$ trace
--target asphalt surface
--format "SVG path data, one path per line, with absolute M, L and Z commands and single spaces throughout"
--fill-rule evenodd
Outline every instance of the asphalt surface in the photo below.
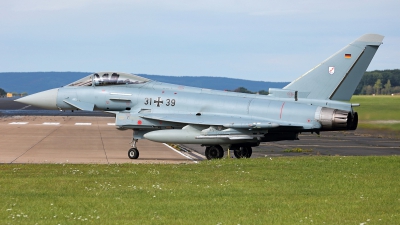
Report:
M 131 130 L 120 131 L 115 128 L 114 119 L 108 117 L 56 116 L 12 116 L 10 117 L 0 117 L 0 163 L 88 163 L 103 164 L 126 163 L 194 163 L 194 160 L 178 151 L 171 148 L 164 144 L 145 140 L 141 140 L 136 144 L 140 154 L 139 159 L 132 160 L 128 158 L 128 151 L 131 147 L 132 134 Z
M 357 131 L 335 132 L 323 132 L 319 135 L 313 134 L 299 134 L 299 140 L 261 143 L 260 146 L 254 147 L 252 157 L 265 157 L 288 156 L 301 156 L 324 155 L 330 156 L 334 155 L 347 156 L 368 156 L 391 155 L 400 155 L 400 138 L 393 135 L 385 135 L 371 131 L 364 130 Z M 187 148 L 192 149 L 203 155 L 204 155 L 205 148 L 197 145 L 183 145 Z M 230 151 L 230 156 L 233 157 L 233 151 Z M 225 151 L 225 156 L 228 154 Z
M 321 135 L 311 134 L 299 134 L 300 140 L 294 141 L 286 141 L 263 143 L 257 147 L 253 147 L 253 157 L 301 156 L 322 155 L 361 156 L 373 155 L 377 156 L 382 155 L 400 155 L 400 133 L 381 132 L 377 131 L 359 129 L 355 131 L 325 132 L 321 132 Z M 80 111 L 70 112 L 62 112 L 55 110 L 45 110 L 13 101 L 13 99 L 0 98 L 0 119 L 3 121 L 2 128 L 8 131 L 2 134 L 0 140 L 0 146 L 10 146 L 9 141 L 5 143 L 4 138 L 9 139 L 8 133 L 11 125 L 17 125 L 21 128 L 26 128 L 30 127 L 23 124 L 11 124 L 14 120 L 19 121 L 26 120 L 41 121 L 43 126 L 44 120 L 53 121 L 65 121 L 67 117 L 70 122 L 65 124 L 71 134 L 82 131 L 82 126 L 71 126 L 72 121 L 77 121 L 77 117 L 81 121 L 86 121 L 77 123 L 84 123 L 99 124 L 98 120 L 105 120 L 109 124 L 114 122 L 113 115 L 99 112 L 84 112 Z M 164 160 L 172 162 L 191 162 L 204 159 L 204 154 L 205 148 L 198 145 L 180 145 L 189 150 L 183 158 L 174 152 L 167 149 L 164 145 L 144 140 L 139 141 L 141 149 L 140 158 L 137 162 L 153 162 L 153 160 Z M 110 160 L 89 160 L 90 156 L 84 157 L 88 160 L 79 160 L 80 156 L 74 157 L 76 162 L 82 163 L 87 162 L 95 163 L 126 162 L 132 162 L 126 157 L 129 146 L 126 142 L 124 145 L 119 145 L 111 150 L 120 152 L 118 156 L 114 161 Z M 119 139 L 123 136 L 128 142 L 132 139 L 131 131 L 117 131 L 114 126 L 106 126 L 108 133 L 115 135 L 110 139 Z M 30 137 L 35 130 L 39 127 L 40 123 L 36 123 L 37 126 L 32 129 L 21 134 L 14 134 L 15 142 L 22 146 Z M 162 152 L 168 152 L 168 154 L 162 156 L 158 153 L 150 154 L 142 158 L 145 151 L 151 151 L 151 148 L 146 148 L 146 146 L 153 146 L 153 148 L 163 148 Z M 72 141 L 70 140 L 59 139 L 58 146 L 68 146 L 63 148 L 63 152 L 74 152 L 79 150 L 71 150 L 72 146 L 67 145 Z M 89 137 L 101 133 L 100 127 L 105 126 L 103 122 L 98 128 L 83 134 Z M 17 160 L 11 156 L 10 160 L 0 161 L 1 163 L 20 162 L 30 162 L 26 161 Z M 36 158 L 31 162 L 43 162 L 42 159 Z M 5 151 L 1 151 L 2 158 L 5 158 Z M 33 148 L 40 148 L 41 144 L 36 144 Z M 105 148 L 100 146 L 98 148 L 104 152 Z M 47 151 L 47 153 L 54 156 L 56 154 Z M 28 129 L 16 129 L 15 132 Z M 88 143 L 82 142 L 82 146 L 88 145 Z M 229 156 L 234 157 L 231 150 Z M 31 122 L 26 125 L 35 124 L 35 122 Z M 48 157 L 44 151 L 43 156 Z M 84 153 L 84 146 L 81 152 Z M 42 138 L 46 140 L 47 136 Z M 57 161 L 65 159 L 64 157 Z M 47 161 L 51 161 L 50 157 Z M 101 134 L 99 137 L 102 140 Z

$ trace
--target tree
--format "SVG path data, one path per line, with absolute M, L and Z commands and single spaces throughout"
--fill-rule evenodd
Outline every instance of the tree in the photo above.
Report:
M 376 95 L 380 94 L 380 91 L 382 87 L 382 84 L 381 79 L 377 79 L 377 80 L 374 86 L 375 94 L 378 94 Z
M 6 91 L 1 88 L 0 89 L 0 96 L 6 95 L 7 94 Z
M 367 85 L 365 89 L 365 94 L 368 95 L 372 95 L 373 93 L 373 87 L 371 85 Z
M 253 92 L 252 92 L 247 89 L 243 87 L 240 87 L 236 89 L 235 88 L 234 92 L 247 93 L 253 94 Z
M 389 79 L 386 84 L 384 86 L 384 90 L 385 94 L 386 94 L 390 95 L 391 93 L 390 94 L 391 90 L 391 83 Z
M 263 95 L 268 95 L 269 93 L 269 92 L 264 90 L 260 90 L 258 93 L 258 94 Z
M 396 86 L 396 87 L 391 88 L 392 93 L 396 94 L 400 94 L 400 86 Z

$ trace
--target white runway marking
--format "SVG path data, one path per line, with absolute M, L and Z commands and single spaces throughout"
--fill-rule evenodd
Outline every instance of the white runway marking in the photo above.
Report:
M 89 126 L 93 124 L 91 123 L 75 123 L 75 125 L 82 126 Z
M 46 122 L 42 123 L 42 125 L 58 125 L 61 123 L 51 122 Z
M 22 108 L 18 110 L 23 110 L 31 106 L 32 105 L 29 105 L 25 106 Z
M 8 124 L 15 125 L 24 125 L 29 123 L 27 122 L 13 122 Z
M 115 126 L 115 123 L 107 123 L 107 125 L 111 126 Z
M 166 146 L 167 146 L 167 147 L 181 155 L 191 160 L 195 163 L 199 163 L 197 161 L 190 156 L 186 155 L 179 151 L 178 151 L 172 147 L 165 143 L 162 144 Z

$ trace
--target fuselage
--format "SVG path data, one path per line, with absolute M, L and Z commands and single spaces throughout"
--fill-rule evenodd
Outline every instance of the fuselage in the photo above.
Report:
M 145 83 L 110 86 L 67 86 L 59 89 L 57 96 L 56 107 L 61 110 L 75 110 L 78 108 L 65 102 L 66 98 L 68 100 L 94 104 L 94 110 L 114 112 L 121 112 L 137 114 L 144 110 L 155 114 L 159 113 L 176 114 L 226 115 L 228 116 L 245 118 L 260 121 L 266 120 L 288 126 L 296 126 L 299 131 L 314 130 L 321 130 L 322 128 L 320 121 L 316 116 L 322 107 L 331 108 L 352 112 L 352 108 L 350 103 L 346 103 L 327 100 L 314 100 L 290 97 L 284 98 L 269 96 L 239 93 L 213 90 L 169 84 L 154 81 L 150 81 Z M 139 127 L 145 124 L 135 124 Z

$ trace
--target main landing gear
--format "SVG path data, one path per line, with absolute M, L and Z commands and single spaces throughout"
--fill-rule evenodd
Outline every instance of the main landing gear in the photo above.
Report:
M 132 147 L 128 152 L 128 157 L 131 159 L 137 159 L 139 156 L 139 152 L 137 148 L 136 149 L 136 144 L 138 140 L 139 139 L 133 139 L 131 143 L 132 143 Z
M 252 148 L 249 146 L 242 146 L 233 148 L 232 149 L 234 152 L 235 157 L 240 159 L 241 158 L 250 158 L 252 154 Z
M 219 145 L 212 145 L 214 146 L 210 146 L 206 147 L 205 154 L 206 158 L 210 160 L 213 159 L 219 159 L 223 158 L 224 154 L 224 152 L 223 148 Z M 240 159 L 241 158 L 250 158 L 252 154 L 252 148 L 249 146 L 231 146 L 230 150 L 233 150 L 234 152 L 235 157 Z
M 205 155 L 208 160 L 215 159 L 219 159 L 223 157 L 224 156 L 224 152 L 223 148 L 219 145 L 213 145 L 215 146 L 210 146 L 206 147 L 205 154 Z

